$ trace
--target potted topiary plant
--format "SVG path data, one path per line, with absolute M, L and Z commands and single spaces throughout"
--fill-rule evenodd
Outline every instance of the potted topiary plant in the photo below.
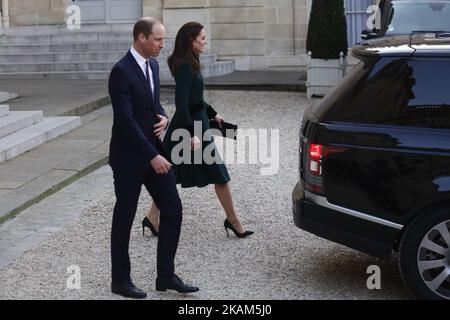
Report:
M 314 95 L 322 96 L 326 94 L 328 90 L 336 85 L 343 77 L 345 70 L 346 57 L 348 52 L 347 33 L 347 27 L 343 0 L 313 0 L 309 22 L 307 38 L 307 50 L 309 57 L 307 68 L 308 73 L 307 88 L 307 96 L 311 97 Z

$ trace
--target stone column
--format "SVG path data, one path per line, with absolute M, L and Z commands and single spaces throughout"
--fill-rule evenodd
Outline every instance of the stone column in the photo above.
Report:
M 295 49 L 295 54 L 298 55 L 306 54 L 306 40 L 309 21 L 310 9 L 310 4 L 308 4 L 311 0 L 305 1 L 307 0 L 296 0 L 296 15 L 297 19 L 295 27 L 296 28 Z
M 9 9 L 9 0 L 2 0 L 2 6 L 1 4 L 2 12 L 2 18 L 3 22 L 2 26 L 6 28 L 9 28 L 10 26 Z
M 307 61 L 306 48 L 306 41 L 308 24 L 309 20 L 308 5 L 309 0 L 284 0 L 280 1 L 266 0 L 266 5 L 271 5 L 276 11 L 276 20 L 272 16 L 271 20 L 267 21 L 266 37 L 268 38 L 267 51 L 268 69 L 284 70 L 291 71 L 299 71 L 304 70 Z
M 307 5 L 307 12 L 308 18 L 309 18 L 311 10 L 312 4 L 312 0 L 307 0 L 306 7 Z
M 266 54 L 269 56 L 285 56 L 294 55 L 295 29 L 294 27 L 296 10 L 295 6 L 296 2 L 295 0 L 265 0 L 266 8 L 266 19 L 265 23 L 266 45 Z
M 209 0 L 164 0 L 163 5 L 162 18 L 167 30 L 167 37 L 174 39 L 180 27 L 187 22 L 194 21 L 201 23 L 205 28 L 207 36 L 207 50 L 211 50 L 211 33 L 209 7 Z

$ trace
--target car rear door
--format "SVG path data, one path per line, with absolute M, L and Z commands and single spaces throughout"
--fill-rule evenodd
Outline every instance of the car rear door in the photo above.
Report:
M 353 87 L 336 99 L 331 107 L 317 111 L 321 120 L 320 141 L 316 141 L 324 146 L 322 170 L 325 197 L 332 204 L 382 218 L 403 225 L 408 219 L 408 213 L 435 198 L 450 192 L 450 86 L 450 59 L 444 57 L 408 58 L 384 58 L 372 69 L 366 70 L 366 74 L 354 83 Z

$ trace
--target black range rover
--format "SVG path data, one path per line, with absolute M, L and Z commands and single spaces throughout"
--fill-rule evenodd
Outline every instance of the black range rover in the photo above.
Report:
M 353 54 L 361 60 L 334 90 L 305 112 L 300 133 L 300 180 L 293 192 L 293 215 L 296 226 L 322 237 L 377 257 L 389 257 L 394 251 L 399 253 L 401 274 L 407 286 L 416 297 L 424 299 L 450 299 L 450 39 L 439 33 L 427 33 L 376 39 L 353 48 Z

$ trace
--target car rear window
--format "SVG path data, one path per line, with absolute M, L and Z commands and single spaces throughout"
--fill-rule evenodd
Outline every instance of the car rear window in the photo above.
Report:
M 450 128 L 450 61 L 442 59 L 418 59 L 411 59 L 408 64 L 413 71 L 412 78 L 414 82 L 411 89 L 412 95 L 408 101 L 407 108 L 404 112 L 400 112 L 398 119 L 393 119 L 394 124 L 402 124 L 410 126 L 414 126 L 436 128 Z
M 342 83 L 325 104 L 315 109 L 322 122 L 345 122 L 384 125 L 395 125 L 416 127 L 450 129 L 450 60 L 440 58 L 394 58 L 384 57 L 374 66 L 370 68 L 365 68 L 360 65 L 345 79 L 348 83 Z
M 393 1 L 389 19 L 389 25 L 387 31 L 387 35 L 405 34 L 409 34 L 414 31 L 450 31 L 450 1 Z
M 368 67 L 364 62 L 360 62 L 352 68 L 337 86 L 330 90 L 324 98 L 315 102 L 312 107 L 312 112 L 320 119 L 324 118 L 331 112 L 331 108 L 333 108 L 337 105 L 340 100 L 344 99 L 349 94 L 353 96 L 352 92 L 355 90 L 353 89 L 359 85 L 357 84 L 364 84 L 368 75 L 374 67 Z

